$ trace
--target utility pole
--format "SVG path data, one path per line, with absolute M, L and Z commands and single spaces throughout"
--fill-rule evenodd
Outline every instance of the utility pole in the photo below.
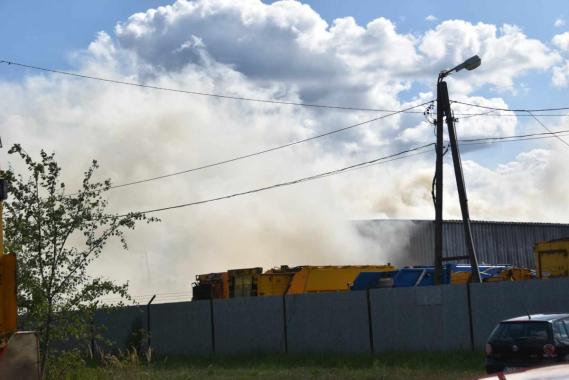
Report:
M 442 106 L 441 93 L 440 76 L 437 86 L 437 108 L 436 131 L 436 161 L 435 184 L 435 197 L 434 201 L 435 205 L 435 279 L 434 277 L 435 284 L 441 284 L 442 282 L 443 267 L 442 263 L 443 243 L 443 159 L 444 153 L 443 130 L 444 110 Z
M 477 56 L 473 56 L 461 64 L 449 70 L 443 71 L 439 74 L 437 85 L 437 112 L 436 129 L 437 135 L 436 154 L 435 195 L 435 284 L 442 284 L 443 261 L 447 261 L 468 259 L 470 263 L 472 272 L 471 277 L 471 282 L 481 282 L 479 267 L 471 230 L 468 204 L 461 161 L 452 111 L 449 98 L 447 84 L 443 79 L 454 71 L 459 71 L 463 69 L 472 70 L 478 67 L 482 60 Z M 468 255 L 462 256 L 443 257 L 443 154 L 443 118 L 446 118 L 454 169 L 462 216 L 466 244 Z

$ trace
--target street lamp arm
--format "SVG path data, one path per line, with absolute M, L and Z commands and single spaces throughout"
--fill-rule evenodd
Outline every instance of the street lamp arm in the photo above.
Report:
M 481 58 L 477 55 L 474 55 L 460 64 L 448 70 L 444 70 L 439 73 L 439 81 L 450 74 L 454 71 L 457 72 L 463 69 L 472 70 L 473 70 L 480 66 L 481 62 Z

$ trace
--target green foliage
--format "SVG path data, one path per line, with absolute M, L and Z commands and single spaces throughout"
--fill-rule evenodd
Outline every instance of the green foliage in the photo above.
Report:
M 81 353 L 75 349 L 63 352 L 58 355 L 53 357 L 47 364 L 49 370 L 45 372 L 49 373 L 49 379 L 60 379 L 69 378 L 75 373 L 79 371 L 84 368 L 86 363 L 82 357 Z
M 133 211 L 123 216 L 106 212 L 107 202 L 103 194 L 111 188 L 110 180 L 98 182 L 92 179 L 99 166 L 95 160 L 83 174 L 81 189 L 68 195 L 66 185 L 60 180 L 61 170 L 53 155 L 42 151 L 40 161 L 36 161 L 17 144 L 8 151 L 21 159 L 27 170 L 26 175 L 9 170 L 1 173 L 8 181 L 9 198 L 4 207 L 5 229 L 5 244 L 7 251 L 16 253 L 18 258 L 18 303 L 24 322 L 22 328 L 40 331 L 41 341 L 42 368 L 45 368 L 53 342 L 77 341 L 89 337 L 93 312 L 100 306 L 100 297 L 114 293 L 128 299 L 128 284 L 118 284 L 100 277 L 92 277 L 87 274 L 88 266 L 98 258 L 110 239 L 118 239 L 123 249 L 127 249 L 126 232 L 134 229 L 138 221 L 150 222 L 158 220 Z
M 453 351 L 449 352 L 415 352 L 411 353 L 389 352 L 372 355 L 368 354 L 354 355 L 325 354 L 319 355 L 264 355 L 224 357 L 198 357 L 155 360 L 151 363 L 140 361 L 133 356 L 123 355 L 99 366 L 85 367 L 72 373 L 74 379 L 206 379 L 280 379 L 285 380 L 306 379 L 403 380 L 412 379 L 443 380 L 476 378 L 484 374 L 484 354 L 479 352 Z

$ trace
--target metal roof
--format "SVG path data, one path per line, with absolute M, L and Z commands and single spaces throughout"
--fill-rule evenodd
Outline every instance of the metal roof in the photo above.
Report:
M 569 224 L 518 222 L 484 221 L 471 221 L 471 227 L 479 264 L 509 264 L 521 267 L 535 268 L 535 260 L 533 252 L 534 245 L 538 242 L 569 238 Z M 434 265 L 434 220 L 393 220 L 381 219 L 355 221 L 357 228 L 361 235 L 378 245 L 383 254 L 387 254 L 395 265 Z M 443 253 L 444 257 L 467 255 L 462 221 L 451 220 L 443 222 Z

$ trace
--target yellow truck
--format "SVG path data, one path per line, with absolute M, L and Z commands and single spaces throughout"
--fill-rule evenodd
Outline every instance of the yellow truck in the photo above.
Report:
M 305 266 L 289 267 L 284 265 L 279 268 L 274 268 L 267 271 L 258 277 L 258 295 L 262 296 L 309 293 L 349 291 L 351 286 L 358 275 L 363 272 L 384 272 L 396 270 L 394 266 L 388 265 L 343 266 Z
M 551 240 L 537 243 L 534 247 L 534 251 L 536 260 L 537 272 L 537 276 L 544 279 L 548 278 L 565 277 L 569 277 L 569 238 L 563 238 L 561 239 Z
M 326 292 L 336 292 L 349 291 L 351 286 L 358 275 L 363 272 L 383 272 L 394 271 L 395 267 L 388 265 L 366 265 L 364 266 L 303 266 L 292 278 L 287 294 L 296 294 Z

